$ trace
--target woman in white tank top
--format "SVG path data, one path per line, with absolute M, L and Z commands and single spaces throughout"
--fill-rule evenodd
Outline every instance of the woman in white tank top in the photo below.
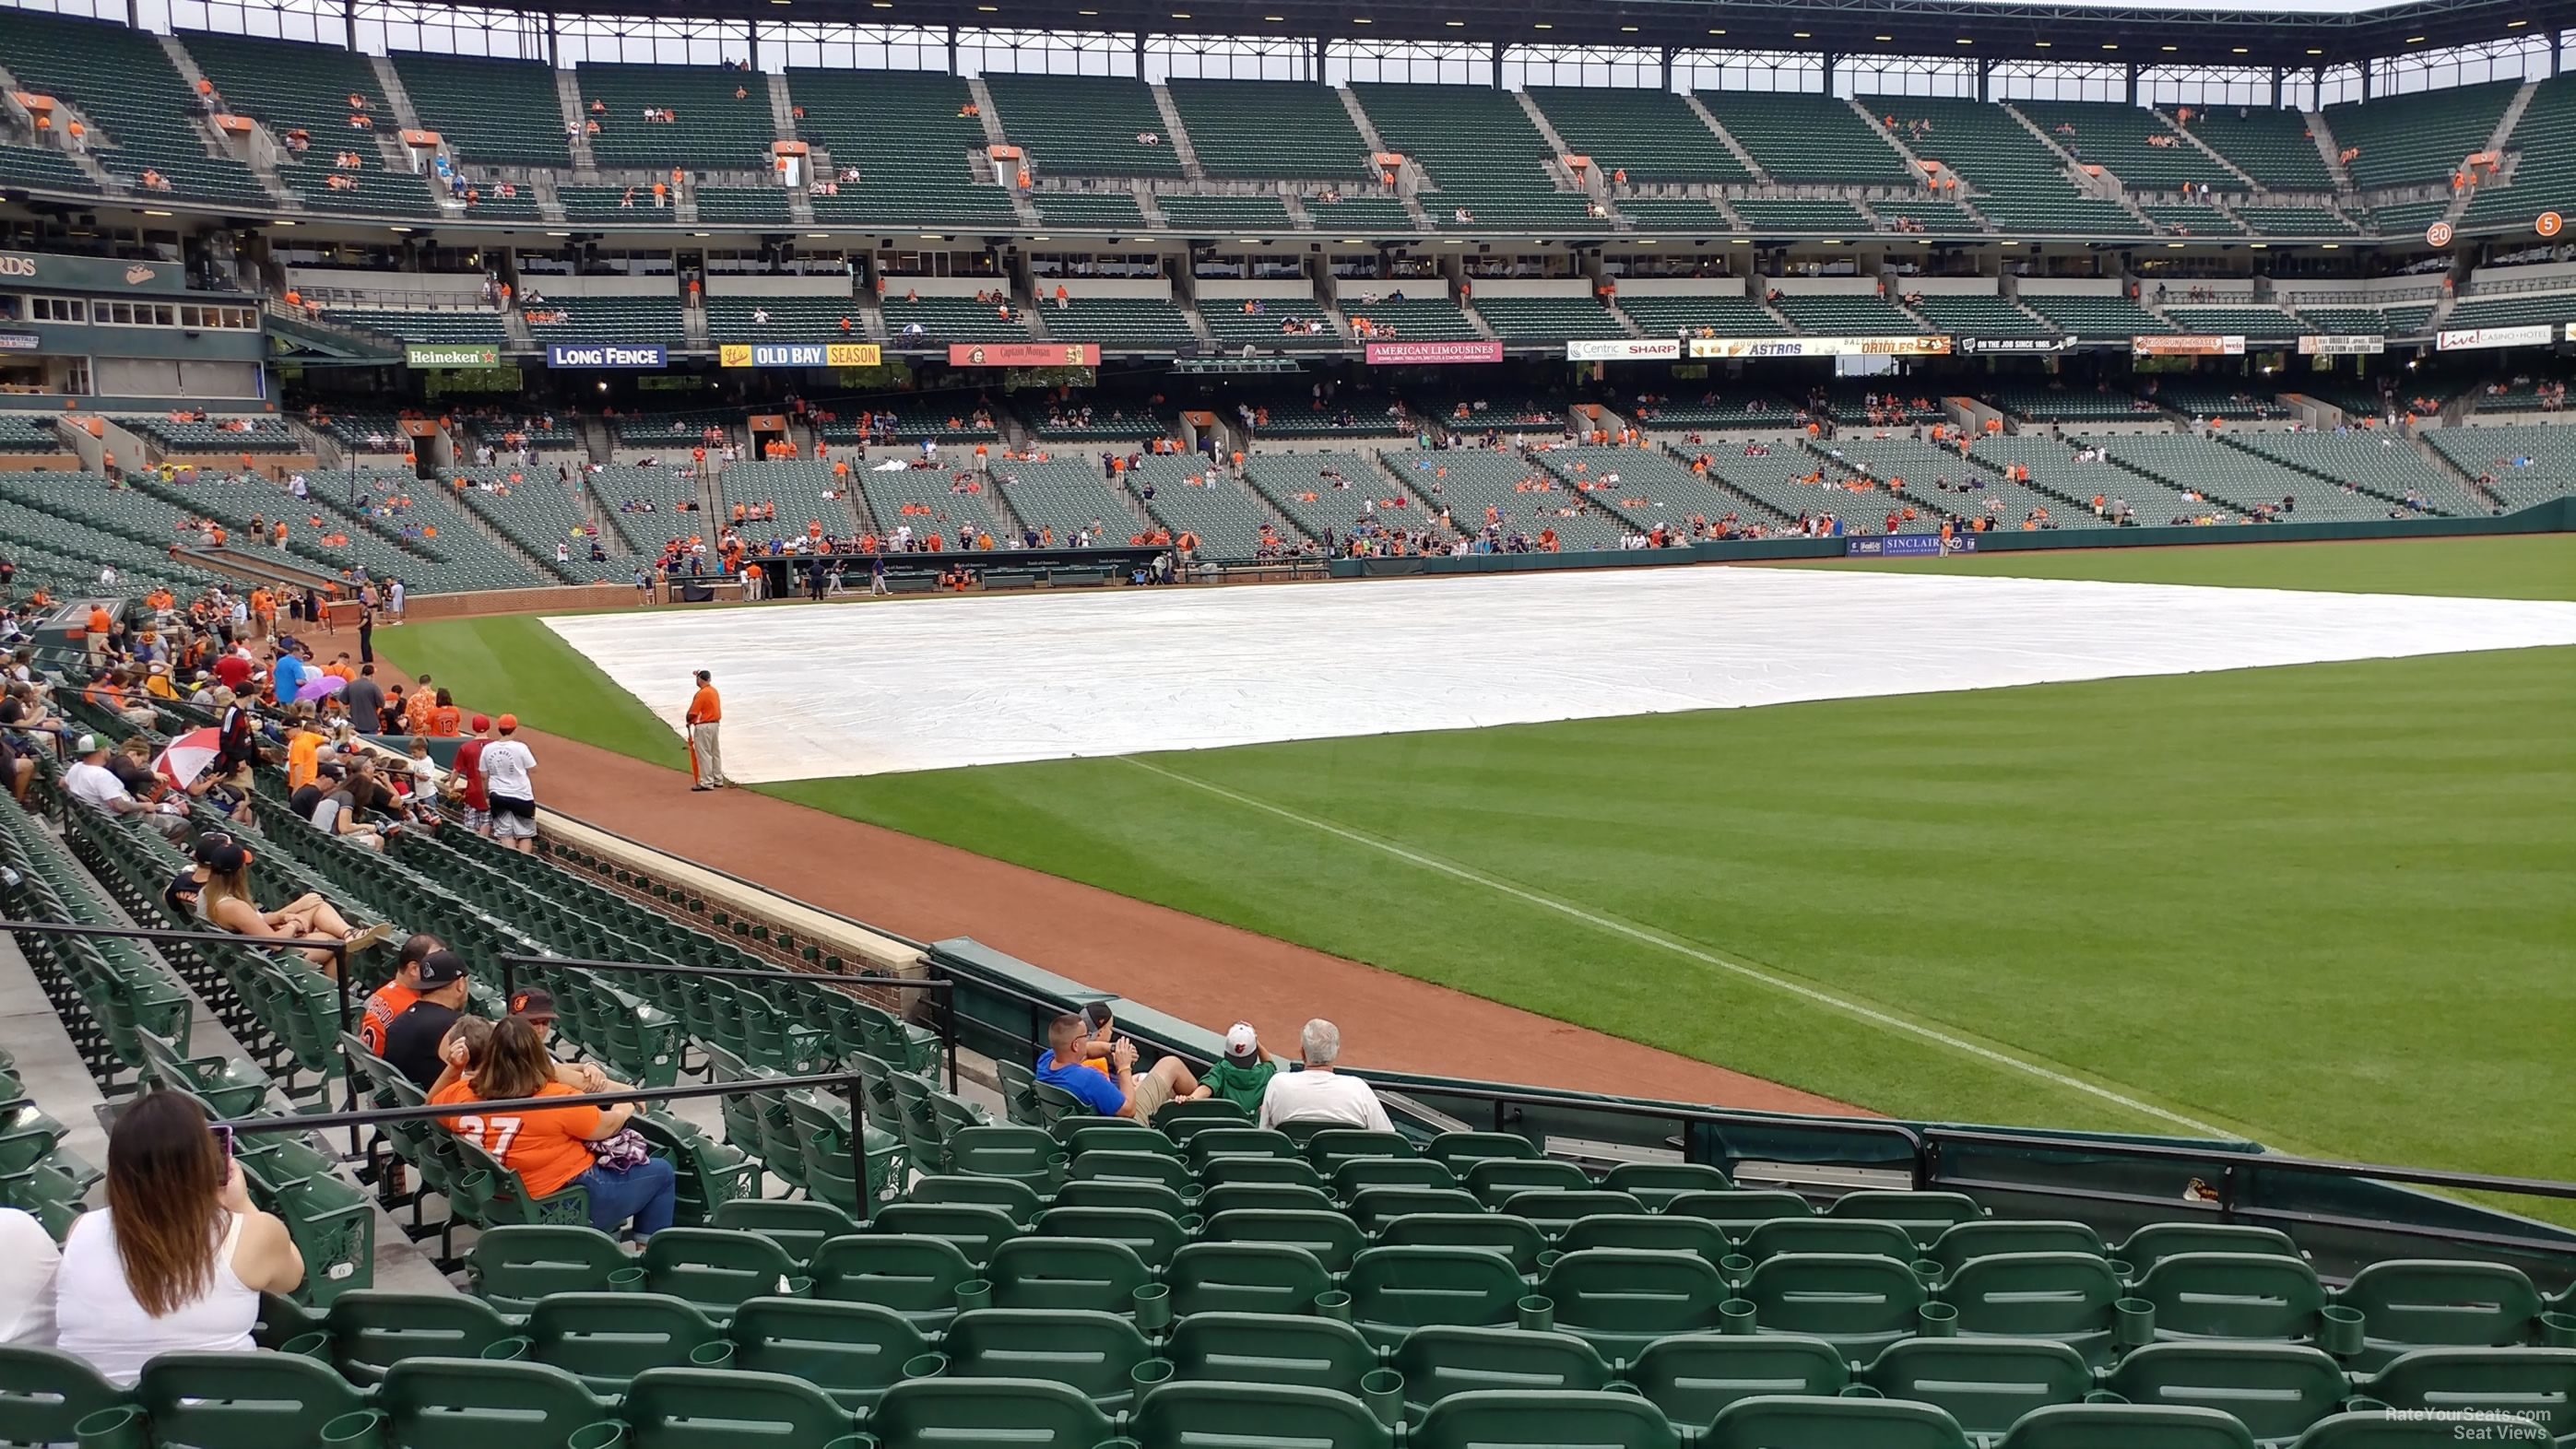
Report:
M 252 1208 L 240 1170 L 193 1100 L 157 1092 L 135 1100 L 119 1117 L 108 1145 L 107 1209 L 80 1217 L 67 1237 L 55 1281 L 58 1347 L 87 1361 L 113 1384 L 131 1387 L 154 1355 L 176 1351 L 250 1351 L 260 1292 L 290 1292 L 302 1281 L 303 1263 L 282 1221 Z

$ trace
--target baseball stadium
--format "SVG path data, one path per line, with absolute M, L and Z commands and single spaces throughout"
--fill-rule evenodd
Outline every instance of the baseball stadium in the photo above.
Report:
M 2576 0 L 1606 0 L 1198 0 L 1076 8 L 934 0 L 0 0 L 0 1449 L 2390 1449 L 2576 1442 L 2576 341 Z

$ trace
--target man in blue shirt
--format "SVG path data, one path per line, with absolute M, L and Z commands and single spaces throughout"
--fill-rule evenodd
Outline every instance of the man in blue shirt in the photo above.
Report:
M 1110 1073 L 1106 1074 L 1081 1060 L 1079 1046 L 1085 1035 L 1085 1019 L 1079 1014 L 1062 1014 L 1049 1025 L 1050 1049 L 1038 1058 L 1034 1071 L 1035 1079 L 1068 1092 L 1099 1115 L 1149 1122 L 1154 1113 L 1171 1101 L 1193 1099 L 1208 1094 L 1178 1057 L 1164 1057 L 1143 1073 L 1134 1072 L 1136 1050 L 1131 1039 L 1119 1038 L 1110 1051 Z
M 272 676 L 275 701 L 282 705 L 294 702 L 307 676 L 307 671 L 292 647 L 281 646 L 272 665 Z

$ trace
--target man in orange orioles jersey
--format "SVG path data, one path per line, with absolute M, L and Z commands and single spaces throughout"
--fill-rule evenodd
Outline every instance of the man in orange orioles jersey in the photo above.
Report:
M 718 739 L 721 710 L 718 693 L 712 684 L 709 670 L 695 671 L 696 688 L 686 714 L 688 745 L 693 775 L 692 791 L 706 791 L 725 787 L 731 783 L 722 775 Z

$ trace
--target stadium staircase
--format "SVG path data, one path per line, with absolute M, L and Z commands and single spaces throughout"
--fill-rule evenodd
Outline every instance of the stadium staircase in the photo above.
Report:
M 1163 122 L 1163 134 L 1180 164 L 1184 178 L 1202 183 L 1208 178 L 1167 87 L 1159 84 L 1148 88 Z M 1149 211 L 1149 219 L 1156 219 L 1159 214 Z
M 2524 156 L 2519 149 L 2510 149 L 2514 132 L 2530 107 L 2540 83 L 2530 82 L 2522 86 L 2510 101 L 2481 149 L 2495 153 L 2501 160 L 2491 183 L 2508 187 L 2514 182 Z M 2480 188 L 2473 186 L 2462 188 L 2452 194 L 2441 218 L 2456 225 L 2466 220 Z
M 2260 193 L 2268 189 L 2237 165 L 2205 142 L 2202 138 L 2187 127 L 2176 125 L 2171 115 L 2161 106 L 2152 112 L 2170 131 L 2207 160 L 2241 183 L 2249 193 Z
M 1920 156 L 1911 148 L 1857 97 L 1844 97 L 1845 104 L 1874 133 L 1880 136 L 1905 162 L 1909 170 L 1918 178 L 1929 175 Z M 1955 204 L 1982 229 L 1990 232 L 1998 230 L 1990 220 L 1977 210 L 1969 194 L 1974 184 L 1972 179 L 1953 173 L 1960 182 L 1960 187 L 1946 198 Z
M 269 195 L 274 205 L 289 211 L 306 210 L 304 201 L 287 186 L 272 164 L 255 150 L 248 156 L 236 157 L 208 120 L 193 115 L 188 123 L 210 159 L 237 159 L 247 167 Z M 155 33 L 152 37 L 168 58 L 190 93 L 207 77 L 175 35 Z
M 1772 178 L 1747 149 L 1726 129 L 1694 94 L 1684 90 L 1680 97 L 1689 110 L 1714 133 L 1758 183 L 1769 185 Z
M 2035 122 L 2017 106 L 2007 102 L 1996 102 L 1997 107 L 2060 161 L 2066 179 L 2082 193 L 2114 202 L 2140 225 L 2147 235 L 2159 234 L 2157 227 L 2128 194 L 2128 189 L 2107 166 L 2102 170 L 2107 182 L 2086 174 L 2082 165 L 2044 128 Z
M 575 72 L 569 68 L 556 68 L 553 73 L 562 123 L 566 128 L 572 177 L 587 183 L 596 183 L 598 168 L 596 157 L 587 137 L 580 129 L 586 117 Z M 554 203 L 560 213 L 559 196 Z
M 2340 159 L 2341 147 L 2321 111 L 2309 111 L 2301 113 L 2306 129 L 2313 138 L 2338 195 L 2353 193 L 2355 189 L 2348 169 Z
M 384 56 L 369 56 L 367 59 L 383 98 L 403 129 L 423 129 L 419 116 L 391 61 Z M 399 140 L 381 135 L 380 140 Z

